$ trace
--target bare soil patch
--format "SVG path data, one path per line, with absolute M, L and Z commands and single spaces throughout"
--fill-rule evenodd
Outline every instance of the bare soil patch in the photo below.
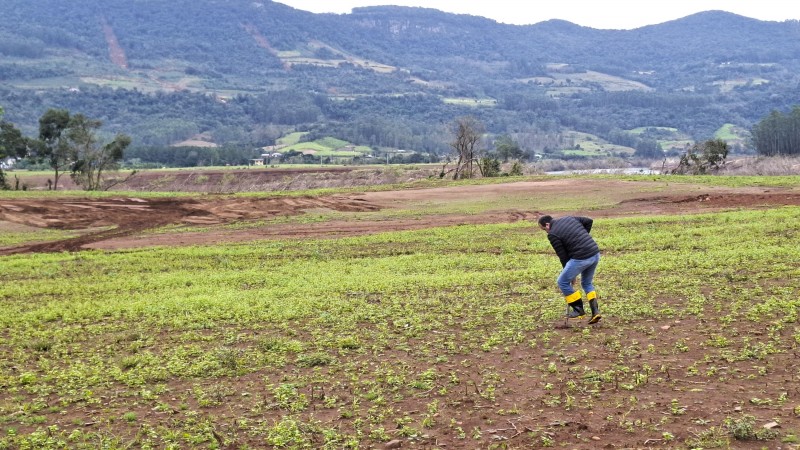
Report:
M 547 211 L 512 209 L 488 210 L 476 213 L 420 214 L 409 217 L 372 219 L 354 218 L 305 224 L 272 224 L 240 230 L 220 230 L 171 234 L 142 234 L 148 230 L 167 225 L 213 225 L 293 216 L 317 210 L 329 210 L 347 212 L 368 212 L 389 209 L 401 209 L 421 202 L 443 204 L 460 200 L 480 198 L 487 201 L 515 196 L 538 198 L 575 194 L 592 190 L 610 195 L 616 203 L 586 211 L 561 211 L 556 215 L 573 213 L 601 217 L 696 213 L 732 209 L 800 205 L 800 192 L 791 189 L 694 187 L 689 195 L 686 189 L 676 189 L 674 194 L 646 191 L 647 184 L 610 180 L 593 180 L 590 186 L 567 179 L 556 179 L 551 181 L 533 181 L 488 185 L 479 185 L 360 193 L 333 196 L 256 198 L 210 195 L 199 197 L 150 198 L 118 197 L 104 199 L 70 198 L 0 200 L 0 224 L 44 228 L 86 231 L 81 236 L 59 241 L 0 248 L 0 255 L 31 252 L 78 251 L 84 249 L 112 249 L 162 245 L 192 245 L 244 241 L 269 238 L 277 239 L 344 236 L 467 224 L 508 223 L 521 220 L 530 220 Z
M 114 191 L 165 192 L 231 193 L 236 192 L 262 192 L 306 189 L 337 186 L 353 186 L 375 184 L 367 182 L 370 174 L 385 172 L 380 168 L 358 168 L 354 166 L 324 166 L 326 167 L 270 168 L 252 168 L 208 169 L 204 168 L 163 170 L 147 170 L 139 172 L 125 182 L 115 186 Z M 47 189 L 48 181 L 53 179 L 51 174 L 27 174 L 22 177 L 25 184 L 30 190 L 40 190 Z M 74 190 L 79 188 L 67 175 L 59 178 L 59 189 Z M 128 172 L 122 171 L 126 177 Z

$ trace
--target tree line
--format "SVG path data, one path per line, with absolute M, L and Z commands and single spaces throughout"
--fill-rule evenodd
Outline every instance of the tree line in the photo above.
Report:
M 752 130 L 752 138 L 754 146 L 759 154 L 768 156 L 785 155 L 800 155 L 800 106 L 795 106 L 790 112 L 785 114 L 778 111 L 774 111 L 768 116 L 755 125 Z
M 686 98 L 672 102 L 659 94 L 645 93 L 595 96 L 589 103 L 579 97 L 554 100 L 535 88 L 522 86 L 501 95 L 495 105 L 478 105 L 470 108 L 446 102 L 441 96 L 430 94 L 380 95 L 355 96 L 349 99 L 333 99 L 327 95 L 294 87 L 258 94 L 243 94 L 224 99 L 205 94 L 188 92 L 154 93 L 85 86 L 79 92 L 47 91 L 34 95 L 23 91 L 0 88 L 0 100 L 7 110 L 7 118 L 29 134 L 37 132 L 38 118 L 46 107 L 78 111 L 104 122 L 103 134 L 122 132 L 132 137 L 134 147 L 160 148 L 169 153 L 172 145 L 201 133 L 208 133 L 216 144 L 258 147 L 273 145 L 279 136 L 295 130 L 311 131 L 314 136 L 334 136 L 357 145 L 397 148 L 444 155 L 449 148 L 443 136 L 448 123 L 466 113 L 479 118 L 486 126 L 488 132 L 496 135 L 521 133 L 554 136 L 567 129 L 593 134 L 613 143 L 639 149 L 641 142 L 624 137 L 625 130 L 649 124 L 667 124 L 686 132 L 697 141 L 710 136 L 724 123 L 733 123 L 744 129 L 776 107 L 768 102 L 759 105 L 762 115 L 744 118 L 737 105 L 708 100 L 699 102 Z M 519 138 L 528 151 L 541 152 L 558 148 L 553 140 Z
M 80 114 L 70 114 L 68 110 L 51 108 L 39 118 L 35 137 L 27 137 L 13 122 L 0 120 L 0 163 L 8 159 L 20 161 L 19 167 L 40 167 L 54 171 L 49 187 L 57 190 L 62 176 L 67 175 L 77 184 L 88 190 L 107 189 L 122 180 L 116 176 L 124 161 L 135 167 L 179 167 L 247 164 L 251 158 L 258 156 L 258 146 L 250 142 L 234 142 L 215 147 L 168 147 L 164 145 L 130 147 L 132 140 L 127 134 L 118 133 L 112 138 L 104 139 L 100 132 L 103 121 Z M 481 138 L 469 140 L 467 145 L 447 141 L 448 125 L 444 123 L 444 114 L 432 124 L 422 124 L 397 114 L 394 118 L 377 116 L 365 117 L 375 105 L 375 99 L 355 100 L 355 108 L 342 108 L 340 103 L 327 101 L 324 97 L 283 91 L 264 98 L 242 97 L 228 110 L 254 114 L 260 113 L 271 114 L 271 105 L 293 102 L 301 111 L 315 110 L 314 114 L 334 113 L 338 120 L 310 127 L 311 131 L 304 139 L 311 140 L 327 136 L 336 136 L 351 142 L 378 147 L 404 148 L 417 150 L 413 155 L 424 161 L 432 161 L 456 148 L 456 173 L 458 177 L 476 170 L 491 173 L 499 163 L 511 159 L 522 160 L 531 156 L 531 146 L 548 148 L 559 144 L 559 124 L 550 118 L 534 128 L 526 127 L 507 133 L 489 131 L 487 125 L 503 121 L 503 108 L 479 109 L 469 129 L 481 129 Z M 795 106 L 790 113 L 772 112 L 752 128 L 752 145 L 760 155 L 797 155 L 800 151 L 800 106 Z M 635 148 L 635 156 L 650 158 L 664 157 L 664 153 L 658 142 L 659 129 L 650 129 L 638 136 L 614 127 L 602 136 L 614 144 Z M 260 143 L 271 143 L 293 127 L 275 124 L 252 128 L 252 133 L 260 136 Z M 184 137 L 187 133 L 196 133 L 199 129 L 195 124 L 175 119 L 165 121 L 160 126 L 169 128 L 173 140 Z M 187 107 L 205 104 L 201 96 L 159 95 Z M 401 97 L 386 102 L 385 108 L 406 108 L 419 103 Z M 8 183 L 0 165 L 0 186 L 7 188 Z M 415 162 L 403 157 L 395 155 L 396 162 Z M 694 149 L 694 154 L 704 153 L 704 149 Z M 420 103 L 431 103 L 426 96 Z
M 179 0 L 167 3 L 114 0 L 83 0 L 67 4 L 56 0 L 7 0 L 0 22 L 0 54 L 14 58 L 0 58 L 0 77 L 10 85 L 31 85 L 20 81 L 47 78 L 45 92 L 0 88 L 0 101 L 23 131 L 32 127 L 46 106 L 78 111 L 104 122 L 104 130 L 124 130 L 138 146 L 165 148 L 199 133 L 212 133 L 217 144 L 268 146 L 274 134 L 263 133 L 265 126 L 279 126 L 324 132 L 323 127 L 357 145 L 390 146 L 444 154 L 448 148 L 440 134 L 445 125 L 463 113 L 478 116 L 492 134 L 512 134 L 546 123 L 608 138 L 611 131 L 651 125 L 676 127 L 700 141 L 728 122 L 746 129 L 771 110 L 786 108 L 794 96 L 784 94 L 800 81 L 796 24 L 762 23 L 719 12 L 630 31 L 595 30 L 558 21 L 523 27 L 501 24 L 481 18 L 448 14 L 424 8 L 362 8 L 347 15 L 311 14 L 274 2 L 218 2 Z M 159 75 L 168 67 L 169 78 L 185 75 L 193 88 L 204 89 L 208 95 L 187 92 L 149 95 L 135 90 L 98 88 L 77 82 L 79 75 L 104 79 L 127 72 L 110 63 L 102 24 L 110 26 L 127 57 L 130 75 Z M 656 91 L 604 92 L 609 86 L 576 76 L 589 69 L 643 83 Z M 496 99 L 496 107 L 473 111 L 441 101 L 453 97 Z M 534 77 L 573 76 L 574 89 L 553 93 Z M 329 67 L 289 63 L 281 53 L 325 60 Z M 361 66 L 362 58 L 398 68 L 385 74 Z M 374 118 L 397 124 L 403 118 L 400 130 L 368 123 Z M 651 141 L 631 145 L 645 153 L 654 151 Z M 222 101 L 215 92 L 236 92 L 242 95 Z M 553 69 L 548 61 L 571 61 L 569 65 Z M 738 33 L 710 32 L 706 30 L 737 29 Z M 80 93 L 59 88 L 75 84 Z M 83 55 L 66 62 L 60 55 Z
M 125 161 L 128 166 L 144 168 L 217 166 L 232 165 L 248 165 L 250 160 L 259 156 L 261 152 L 249 145 L 227 144 L 219 147 L 175 147 L 167 149 L 160 147 L 131 147 L 125 153 Z
M 107 143 L 98 137 L 98 131 L 103 122 L 88 117 L 82 114 L 73 114 L 63 109 L 49 109 L 39 118 L 39 131 L 37 137 L 27 137 L 12 123 L 0 120 L 0 161 L 25 159 L 45 165 L 53 171 L 53 178 L 48 181 L 48 189 L 57 190 L 61 177 L 67 173 L 76 184 L 86 190 L 105 190 L 128 179 L 109 176 L 118 170 L 126 148 L 131 144 L 131 138 L 124 134 L 117 134 L 115 138 Z M 9 188 L 4 172 L 0 167 L 0 190 Z M 4 111 L 0 107 L 0 119 Z M 128 177 L 132 176 L 135 172 L 131 172 Z

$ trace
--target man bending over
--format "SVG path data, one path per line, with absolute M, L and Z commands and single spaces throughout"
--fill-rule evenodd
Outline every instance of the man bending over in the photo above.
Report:
M 597 293 L 593 284 L 594 275 L 600 259 L 600 251 L 597 244 L 590 234 L 593 222 L 592 218 L 567 216 L 555 219 L 548 215 L 543 215 L 538 220 L 539 227 L 547 233 L 548 239 L 560 260 L 563 268 L 557 279 L 557 284 L 569 306 L 567 314 L 567 319 L 582 319 L 585 315 L 581 292 L 574 289 L 573 285 L 577 276 L 581 274 L 581 285 L 592 312 L 588 324 L 595 324 L 601 319 L 598 302 Z

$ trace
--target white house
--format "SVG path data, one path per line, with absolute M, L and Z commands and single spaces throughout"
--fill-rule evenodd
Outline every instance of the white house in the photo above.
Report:
M 12 158 L 8 158 L 4 160 L 0 160 L 0 169 L 12 169 L 16 161 Z

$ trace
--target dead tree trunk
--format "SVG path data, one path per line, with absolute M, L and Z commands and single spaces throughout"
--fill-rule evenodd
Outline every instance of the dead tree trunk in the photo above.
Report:
M 476 160 L 476 147 L 482 137 L 483 131 L 483 125 L 473 117 L 463 117 L 456 120 L 452 126 L 452 131 L 454 135 L 454 141 L 450 143 L 456 154 L 457 160 L 453 180 L 469 178 L 473 177 L 474 164 Z

